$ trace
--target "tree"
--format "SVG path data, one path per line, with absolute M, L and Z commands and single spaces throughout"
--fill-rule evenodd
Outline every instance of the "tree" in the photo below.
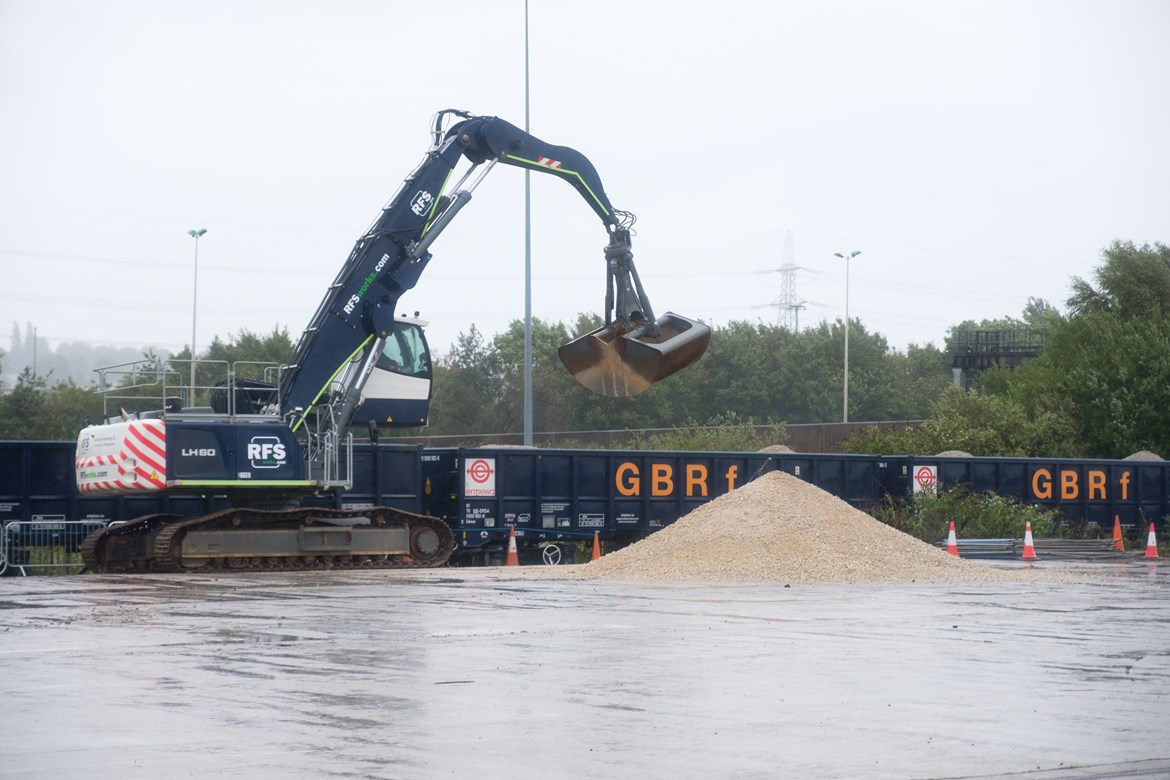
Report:
M 506 417 L 501 408 L 502 402 L 499 359 L 493 348 L 486 344 L 478 329 L 473 324 L 467 333 L 461 333 L 449 354 L 437 359 L 432 389 L 432 400 L 429 433 L 436 435 L 452 433 L 494 433 L 504 431 Z
M 1075 277 L 1068 303 L 1070 317 L 1052 330 L 1043 355 L 1007 382 L 1000 380 L 994 389 L 1024 404 L 1031 414 L 1061 417 L 1082 454 L 1091 457 L 1123 457 L 1141 449 L 1170 454 L 1170 249 L 1161 244 L 1137 246 L 1130 242 L 1115 241 L 1101 253 L 1102 262 L 1091 274 L 1097 286 Z
M 559 346 L 570 340 L 567 331 L 562 323 L 547 323 L 535 317 L 532 322 L 533 428 L 544 431 L 567 430 L 573 423 L 581 399 L 577 391 L 581 389 L 563 367 L 557 353 Z M 506 331 L 493 337 L 492 346 L 498 359 L 501 412 L 511 430 L 523 430 L 525 329 L 523 320 L 513 320 Z
M 634 397 L 610 398 L 593 394 L 576 383 L 561 364 L 556 349 L 568 339 L 595 331 L 602 323 L 596 315 L 581 314 L 571 335 L 564 325 L 535 321 L 533 331 L 534 428 L 538 431 L 622 430 L 695 426 L 695 422 L 720 418 L 754 421 L 759 424 L 838 421 L 841 415 L 844 347 L 843 323 L 823 324 L 798 333 L 773 325 L 737 321 L 713 329 L 709 348 L 697 362 Z M 430 434 L 516 432 L 522 429 L 523 393 L 523 326 L 516 320 L 488 343 L 473 327 L 436 366 Z M 860 419 L 921 419 L 951 379 L 943 354 L 932 346 L 911 348 L 905 354 L 890 349 L 885 339 L 854 320 L 850 336 L 850 417 Z
M 244 328 L 224 341 L 217 335 L 200 358 L 208 360 L 222 360 L 228 362 L 243 361 L 281 364 L 287 362 L 292 354 L 294 346 L 291 341 L 286 327 L 275 326 L 268 335 L 258 335 Z
M 269 335 L 260 335 L 244 329 L 226 339 L 215 336 L 206 350 L 196 357 L 200 363 L 196 380 L 200 386 L 207 386 L 227 378 L 229 368 L 233 370 L 237 378 L 276 382 L 274 367 L 287 363 L 292 356 L 294 347 L 290 339 L 287 328 L 275 326 Z M 189 370 L 190 353 L 189 348 L 172 358 L 172 365 L 181 373 Z
M 909 454 L 933 454 L 955 450 L 979 456 L 1020 457 L 1072 457 L 1080 454 L 1069 450 L 1066 420 L 1057 414 L 1034 415 L 1022 404 L 1001 395 L 982 395 L 952 386 L 947 388 L 932 406 L 929 418 L 919 427 L 899 430 L 868 428 L 843 443 L 842 451 L 856 453 Z
M 894 351 L 888 356 L 894 365 L 895 377 L 893 381 L 896 392 L 887 402 L 887 415 L 882 419 L 901 420 L 924 420 L 930 413 L 931 406 L 953 383 L 950 370 L 951 358 L 932 344 L 923 345 L 909 344 L 905 353 Z
M 1060 433 L 1062 422 L 1058 417 L 1034 414 L 1022 404 L 1008 397 L 993 395 L 982 395 L 951 386 L 932 408 L 931 416 L 922 427 L 938 448 L 935 452 L 955 449 L 969 452 L 974 455 L 1034 457 L 1045 456 L 1072 456 L 1076 453 L 1061 451 L 1065 437 Z
M 836 337 L 835 329 L 823 322 L 816 327 L 806 328 L 798 334 L 789 334 L 787 348 L 776 352 L 772 368 L 773 384 L 770 394 L 776 407 L 770 414 L 760 410 L 754 415 L 764 419 L 783 420 L 792 423 L 828 422 L 840 420 L 843 396 L 843 332 Z
M 1014 369 L 996 369 L 983 373 L 978 383 L 979 395 L 947 392 L 920 430 L 908 434 L 884 435 L 871 432 L 849 444 L 850 451 L 921 452 L 960 448 L 975 454 L 1119 458 L 1143 449 L 1170 454 L 1170 249 L 1160 244 L 1139 246 L 1117 240 L 1102 252 L 1102 264 L 1093 271 L 1096 286 L 1074 278 L 1067 319 L 1043 302 L 1031 298 L 1023 320 L 1010 320 L 1046 330 L 1047 344 L 1039 357 Z
M 0 394 L 0 439 L 27 440 L 31 439 L 66 440 L 75 438 L 88 421 L 101 419 L 106 413 L 104 401 L 108 401 L 112 413 L 123 407 L 131 412 L 160 409 L 166 396 L 177 393 L 189 374 L 189 353 L 173 358 L 168 368 L 167 358 L 149 349 L 132 365 L 106 376 L 110 392 L 104 399 L 95 386 L 81 387 L 70 378 L 50 385 L 50 375 L 34 374 L 31 367 L 24 368 L 11 391 Z M 293 349 L 285 330 L 275 329 L 268 336 L 257 336 L 246 331 L 226 340 L 216 338 L 205 354 L 212 359 L 232 363 L 285 362 Z M 263 379 L 263 370 L 249 365 L 240 375 Z M 207 375 L 199 378 L 200 384 L 208 384 L 216 378 L 209 368 Z
M 89 420 L 100 419 L 102 412 L 101 400 L 92 388 L 80 388 L 70 380 L 49 387 L 46 377 L 34 375 L 31 368 L 24 368 L 11 391 L 0 395 L 0 439 L 25 440 L 73 440 Z
M 103 416 L 103 403 L 93 387 L 83 387 L 76 385 L 71 379 L 53 386 L 44 401 L 42 418 L 38 426 L 37 438 L 48 440 L 72 440 L 77 438 L 78 432 L 88 424 L 101 420 Z
M 12 390 L 0 396 L 0 439 L 30 440 L 40 438 L 39 432 L 47 394 L 46 380 L 33 374 L 31 368 L 26 367 L 18 376 L 17 381 Z
M 1078 277 L 1074 277 L 1068 305 L 1072 314 L 1081 315 L 1112 313 L 1126 320 L 1164 318 L 1170 315 L 1170 248 L 1160 243 L 1136 247 L 1134 243 L 1116 240 L 1102 252 L 1103 263 L 1094 270 L 1093 277 L 1097 283 L 1096 287 Z
M 1025 325 L 1032 332 L 1046 335 L 1050 333 L 1065 319 L 1057 308 L 1043 299 L 1033 297 L 1029 297 L 1023 311 L 1022 318 Z
M 1170 454 L 1170 320 L 1160 316 L 1152 318 L 1127 317 L 1117 309 L 1094 309 L 1091 313 L 1074 317 L 1050 337 L 1046 351 L 1034 365 L 1025 366 L 1007 387 L 1007 393 L 1021 401 L 1033 414 L 1063 415 L 1085 456 L 1118 458 L 1143 449 Z
M 849 420 L 883 420 L 892 418 L 889 411 L 899 392 L 894 364 L 888 359 L 891 354 L 886 338 L 877 333 L 871 333 L 857 320 L 851 324 L 849 338 Z M 844 343 L 842 334 L 842 364 L 844 361 Z M 842 365 L 842 382 L 844 377 L 844 365 Z

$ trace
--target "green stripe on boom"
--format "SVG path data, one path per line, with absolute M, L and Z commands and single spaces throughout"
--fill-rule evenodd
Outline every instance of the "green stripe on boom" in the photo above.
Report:
M 229 487 L 238 486 L 261 487 L 309 487 L 314 486 L 318 483 L 313 480 L 254 480 L 247 479 L 243 480 L 178 480 L 168 481 L 168 487 Z
M 548 172 L 565 174 L 576 178 L 580 183 L 582 187 L 595 201 L 606 216 L 610 216 L 610 212 L 577 171 L 572 171 L 562 168 L 555 168 L 541 164 L 537 161 L 532 160 L 512 155 L 507 155 L 507 158 Z
M 292 427 L 292 431 L 296 432 L 305 420 L 309 414 L 341 371 L 361 352 L 372 339 L 373 335 L 371 334 L 348 356 L 329 378 L 325 384 L 314 398 L 309 407 L 305 409 L 301 416 Z
M 432 203 L 431 208 L 427 215 L 427 220 L 423 230 L 420 235 L 420 239 L 426 236 L 432 225 L 434 220 L 435 212 L 438 206 L 439 202 L 446 190 L 450 180 L 454 173 L 454 169 L 448 174 L 443 183 L 438 194 L 434 199 Z

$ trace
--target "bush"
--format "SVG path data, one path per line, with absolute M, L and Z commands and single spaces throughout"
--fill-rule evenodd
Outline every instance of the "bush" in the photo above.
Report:
M 765 428 L 757 427 L 752 420 L 742 420 L 732 411 L 725 415 L 717 415 L 702 426 L 693 423 L 667 432 L 655 434 L 644 439 L 640 433 L 629 445 L 636 449 L 680 451 L 752 452 L 774 444 L 782 443 L 786 437 L 786 430 L 783 423 L 773 424 Z
M 956 485 L 937 494 L 919 493 L 908 499 L 888 497 L 871 513 L 879 520 L 915 537 L 932 544 L 947 537 L 950 522 L 954 520 L 957 535 L 964 538 L 1023 538 L 1026 526 L 1030 521 L 1034 537 L 1050 537 L 1057 534 L 1058 517 L 1056 511 L 992 493 L 974 493 L 964 485 Z

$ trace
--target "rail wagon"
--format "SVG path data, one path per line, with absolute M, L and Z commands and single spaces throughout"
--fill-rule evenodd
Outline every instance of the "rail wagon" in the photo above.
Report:
M 784 453 L 757 453 L 483 447 L 471 448 L 355 443 L 350 488 L 323 493 L 310 501 L 313 506 L 341 509 L 387 506 L 444 519 L 456 537 L 453 565 L 492 565 L 502 563 L 513 531 L 522 562 L 571 563 L 596 535 L 610 550 L 639 540 L 711 500 L 746 483 L 763 470 L 778 469 L 791 473 L 862 509 L 889 495 L 905 496 L 922 489 L 943 489 L 959 484 L 1055 509 L 1064 522 L 1112 528 L 1115 516 L 1128 534 L 1143 534 L 1151 521 L 1163 533 L 1170 494 L 1170 466 L 1164 461 L 1146 461 Z M 74 476 L 74 442 L 0 442 L 0 525 L 6 528 L 0 553 L 11 566 L 20 563 L 23 550 L 47 532 L 66 549 L 75 549 L 89 528 L 155 513 L 199 516 L 227 505 L 223 496 L 110 496 L 79 493 Z

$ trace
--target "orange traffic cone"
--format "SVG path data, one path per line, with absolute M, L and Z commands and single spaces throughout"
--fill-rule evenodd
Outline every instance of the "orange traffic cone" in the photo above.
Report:
M 515 537 L 515 529 L 513 526 L 510 530 L 505 566 L 519 566 L 517 547 Z
M 599 533 L 595 530 L 593 541 L 591 561 L 597 561 L 601 556 L 599 540 Z
M 1118 515 L 1115 515 L 1115 521 L 1113 531 L 1113 546 L 1115 550 L 1123 552 L 1125 551 L 1125 547 Z
M 1037 557 L 1034 547 L 1034 543 L 1031 528 L 1030 521 L 1026 523 L 1026 528 L 1024 542 L 1024 548 L 1022 558 L 1026 560 L 1035 560 Z
M 950 521 L 949 532 L 947 541 L 946 552 L 956 557 L 959 557 L 955 527 L 954 521 Z
M 1155 533 L 1154 525 L 1152 522 L 1149 527 L 1147 546 L 1145 558 L 1158 558 L 1157 543 Z

